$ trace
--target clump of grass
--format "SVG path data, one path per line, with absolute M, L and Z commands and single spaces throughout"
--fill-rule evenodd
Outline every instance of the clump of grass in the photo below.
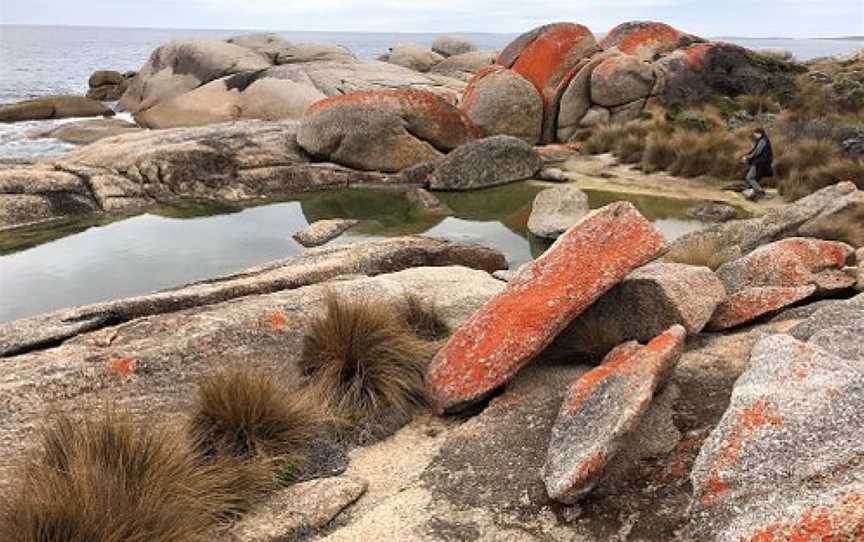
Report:
M 201 542 L 212 539 L 219 525 L 247 511 L 269 489 L 272 478 L 268 469 L 257 463 L 244 463 L 231 459 L 206 460 L 196 453 L 185 434 L 177 429 L 136 424 L 128 414 L 107 413 L 101 417 L 79 420 L 57 415 L 40 431 L 41 449 L 22 466 L 9 492 L 0 498 L 0 531 L 6 540 L 21 542 Z
M 721 178 L 740 178 L 743 174 L 744 167 L 740 162 L 741 147 L 735 137 L 727 133 L 713 131 L 704 133 L 676 133 L 672 142 L 676 154 L 675 159 L 667 168 L 672 175 L 687 177 L 694 177 L 702 175 L 710 175 Z
M 614 153 L 622 163 L 633 164 L 641 162 L 646 146 L 646 137 L 638 133 L 630 133 L 619 139 L 614 149 Z
M 228 456 L 246 460 L 260 458 L 272 460 L 280 470 L 299 470 L 303 463 L 308 446 L 324 429 L 327 418 L 318 398 L 304 391 L 290 392 L 278 384 L 272 376 L 262 371 L 247 369 L 233 369 L 219 372 L 200 381 L 197 400 L 194 405 L 189 427 L 201 453 L 207 457 Z
M 583 143 L 583 150 L 589 154 L 601 154 L 611 152 L 614 148 L 619 139 L 625 135 L 626 131 L 623 125 L 617 124 L 604 124 L 595 128 L 589 138 Z
M 860 187 L 864 187 L 864 164 L 858 160 L 834 158 L 827 163 L 807 169 L 794 169 L 778 181 L 778 190 L 783 197 L 789 200 L 796 200 L 828 186 L 843 181 L 850 181 Z
M 743 94 L 736 97 L 736 103 L 743 109 L 753 116 L 768 113 L 775 114 L 780 112 L 780 106 L 772 96 L 761 94 Z
M 676 159 L 676 149 L 671 139 L 667 134 L 659 133 L 652 133 L 646 138 L 645 147 L 642 157 L 641 167 L 644 172 L 651 173 L 668 169 Z
M 590 362 L 599 362 L 603 356 L 620 344 L 626 341 L 626 337 L 621 334 L 619 323 L 598 311 L 590 311 L 572 322 L 563 333 L 559 335 L 545 353 L 548 358 L 556 361 L 571 362 L 575 359 Z
M 424 301 L 416 295 L 410 294 L 405 297 L 405 306 L 403 310 L 402 317 L 405 322 L 415 335 L 421 339 L 429 341 L 435 341 L 444 339 L 449 335 L 450 330 L 446 323 L 441 319 L 434 305 Z
M 724 246 L 716 238 L 700 235 L 689 238 L 685 238 L 674 244 L 664 257 L 667 261 L 701 267 L 706 267 L 715 270 L 724 264 L 741 256 L 740 248 Z
M 386 410 L 409 416 L 420 405 L 425 403 L 424 377 L 427 364 L 438 348 L 438 342 L 424 340 L 417 336 L 400 311 L 394 309 L 390 302 L 375 300 L 349 300 L 341 298 L 331 289 L 325 295 L 326 312 L 311 321 L 305 334 L 301 368 L 310 378 L 310 384 L 329 398 L 335 411 L 346 420 L 357 423 L 367 420 Z

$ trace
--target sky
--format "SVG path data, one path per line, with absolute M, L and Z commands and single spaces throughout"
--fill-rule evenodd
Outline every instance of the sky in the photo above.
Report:
M 547 22 L 570 21 L 581 23 L 600 33 L 626 20 L 660 20 L 690 32 L 707 36 L 786 37 L 820 37 L 864 35 L 864 0 L 472 0 L 104 0 L 0 0 L 0 24 L 76 25 L 166 28 L 241 29 L 296 31 L 445 32 L 487 32 L 518 33 Z

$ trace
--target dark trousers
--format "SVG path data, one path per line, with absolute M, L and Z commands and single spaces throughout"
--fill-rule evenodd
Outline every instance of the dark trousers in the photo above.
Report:
M 759 183 L 761 179 L 758 172 L 758 168 L 755 166 L 751 166 L 746 176 L 746 180 L 750 187 L 757 193 L 764 193 L 764 190 Z

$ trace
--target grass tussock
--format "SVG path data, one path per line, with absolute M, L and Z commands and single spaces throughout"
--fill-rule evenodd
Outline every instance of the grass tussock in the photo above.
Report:
M 277 463 L 280 471 L 297 470 L 302 466 L 308 446 L 325 428 L 328 418 L 317 397 L 303 391 L 288 391 L 266 372 L 247 369 L 234 369 L 217 373 L 202 380 L 190 422 L 190 429 L 201 453 L 208 457 L 228 456 L 243 459 L 265 458 Z
M 775 114 L 780 112 L 781 108 L 779 104 L 772 96 L 759 94 L 745 94 L 737 97 L 736 102 L 741 108 L 749 114 L 755 116 L 767 113 Z
M 0 498 L 0 531 L 6 540 L 17 542 L 198 542 L 212 539 L 214 530 L 228 520 L 246 511 L 262 497 L 272 479 L 269 468 L 257 463 L 245 463 L 230 458 L 207 460 L 198 455 L 183 430 L 136 424 L 127 414 L 107 413 L 103 416 L 80 420 L 58 415 L 42 428 L 39 437 L 41 446 L 19 471 L 10 491 Z
M 590 311 L 582 317 L 575 320 L 567 329 L 562 338 L 554 343 L 551 352 L 553 356 L 559 357 L 563 360 L 572 361 L 573 357 L 599 362 L 609 351 L 627 340 L 621 333 L 618 322 L 605 316 L 600 311 Z M 568 356 L 562 356 L 566 352 Z
M 593 155 L 607 153 L 611 152 L 615 147 L 617 143 L 626 133 L 626 129 L 624 125 L 612 124 L 605 124 L 597 126 L 589 138 L 584 142 L 583 147 L 584 151 Z
M 328 397 L 336 413 L 341 417 L 355 423 L 367 420 L 384 411 L 397 412 L 408 416 L 420 405 L 425 403 L 424 377 L 427 364 L 439 347 L 438 341 L 424 340 L 415 330 L 430 330 L 428 315 L 418 319 L 415 312 L 413 324 L 408 322 L 404 311 L 395 310 L 391 302 L 375 300 L 346 300 L 331 290 L 326 293 L 326 309 L 324 314 L 312 319 L 306 331 L 302 359 L 302 369 L 310 378 L 310 385 Z
M 707 267 L 713 270 L 717 269 L 722 265 L 741 256 L 740 250 L 736 247 L 726 247 L 721 245 L 716 238 L 703 236 L 695 236 L 673 245 L 672 249 L 664 256 L 667 261 L 701 267 Z

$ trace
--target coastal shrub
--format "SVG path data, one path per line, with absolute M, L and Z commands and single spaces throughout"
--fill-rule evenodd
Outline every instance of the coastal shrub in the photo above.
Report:
M 671 143 L 676 150 L 676 158 L 669 167 L 669 172 L 673 175 L 685 177 L 694 177 L 704 175 L 709 175 L 720 178 L 740 178 L 743 174 L 744 166 L 740 163 L 741 147 L 737 137 L 728 133 L 717 131 L 703 133 L 676 133 Z
M 646 138 L 645 147 L 642 157 L 641 167 L 644 172 L 651 173 L 668 169 L 675 160 L 676 156 L 676 150 L 671 139 L 668 135 L 661 133 L 652 133 Z
M 626 132 L 624 126 L 619 124 L 604 124 L 595 128 L 590 137 L 583 143 L 583 149 L 589 154 L 600 154 L 612 152 L 618 140 L 622 138 Z
M 859 160 L 835 158 L 827 163 L 806 169 L 793 169 L 785 176 L 777 180 L 778 191 L 786 200 L 796 200 L 828 186 L 843 181 L 850 181 L 856 184 L 859 188 L 864 187 L 864 163 Z
M 631 164 L 640 163 L 646 146 L 646 136 L 640 133 L 629 133 L 618 140 L 614 148 L 614 155 L 623 163 Z
M 744 94 L 736 97 L 736 102 L 749 114 L 754 116 L 769 113 L 775 114 L 780 112 L 780 106 L 772 96 L 761 94 Z
M 322 431 L 325 426 L 326 416 L 318 398 L 304 391 L 290 391 L 279 385 L 272 376 L 260 370 L 244 369 L 230 369 L 208 376 L 199 383 L 198 395 L 192 411 L 190 430 L 200 453 L 207 457 L 229 456 L 247 460 L 261 458 L 274 461 L 279 471 L 296 471 L 302 466 L 308 446 Z
M 0 532 L 5 540 L 17 542 L 200 542 L 213 539 L 215 529 L 227 521 L 249 510 L 264 494 L 272 477 L 260 464 L 249 464 L 230 459 L 205 460 L 196 453 L 184 432 L 176 428 L 136 424 L 129 415 L 109 412 L 102 416 L 81 420 L 57 415 L 41 428 L 38 437 L 41 446 L 12 477 L 10 489 L 0 497 Z
M 362 422 L 385 410 L 409 416 L 416 407 L 425 403 L 424 375 L 427 364 L 438 348 L 439 343 L 418 337 L 401 312 L 393 309 L 393 304 L 386 300 L 346 300 L 329 289 L 325 295 L 325 313 L 311 320 L 306 330 L 302 355 L 302 369 L 310 378 L 310 385 L 324 393 L 340 417 L 355 423 Z

